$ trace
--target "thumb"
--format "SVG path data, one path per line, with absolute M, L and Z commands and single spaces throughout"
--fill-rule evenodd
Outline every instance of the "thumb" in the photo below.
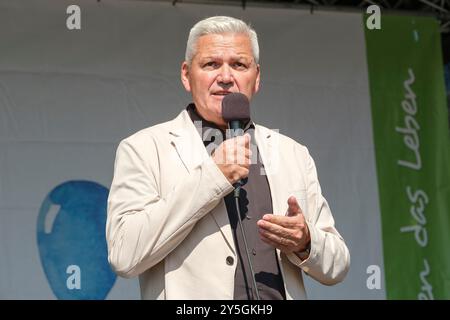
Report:
M 296 198 L 294 196 L 290 196 L 288 200 L 288 210 L 287 214 L 288 216 L 292 216 L 302 212 L 302 210 L 299 205 Z
M 247 147 L 248 149 L 251 139 L 251 137 L 249 133 L 245 133 L 244 135 L 244 139 L 245 147 Z

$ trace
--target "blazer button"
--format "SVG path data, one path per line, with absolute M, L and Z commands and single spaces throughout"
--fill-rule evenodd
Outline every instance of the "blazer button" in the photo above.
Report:
M 226 259 L 226 261 L 227 265 L 231 265 L 229 266 L 233 265 L 234 261 L 234 258 L 230 256 L 229 255 Z

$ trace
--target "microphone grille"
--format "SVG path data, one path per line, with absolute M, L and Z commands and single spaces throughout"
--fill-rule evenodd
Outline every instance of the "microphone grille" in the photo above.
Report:
M 246 95 L 239 93 L 232 93 L 225 96 L 222 101 L 222 118 L 227 122 L 235 120 L 246 121 L 250 119 L 250 110 L 249 101 Z

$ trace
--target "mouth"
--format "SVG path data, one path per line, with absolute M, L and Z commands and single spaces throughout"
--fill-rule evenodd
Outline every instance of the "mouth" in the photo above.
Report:
M 229 91 L 215 91 L 217 92 L 213 92 L 212 95 L 214 96 L 223 97 L 227 95 L 233 93 Z

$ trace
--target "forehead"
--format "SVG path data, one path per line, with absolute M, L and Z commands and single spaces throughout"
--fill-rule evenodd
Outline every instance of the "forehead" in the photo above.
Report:
M 252 56 L 252 52 L 251 41 L 248 35 L 244 34 L 225 33 L 223 34 L 210 34 L 199 37 L 197 41 L 196 56 L 202 57 L 209 55 L 220 55 L 229 54 L 245 56 Z

